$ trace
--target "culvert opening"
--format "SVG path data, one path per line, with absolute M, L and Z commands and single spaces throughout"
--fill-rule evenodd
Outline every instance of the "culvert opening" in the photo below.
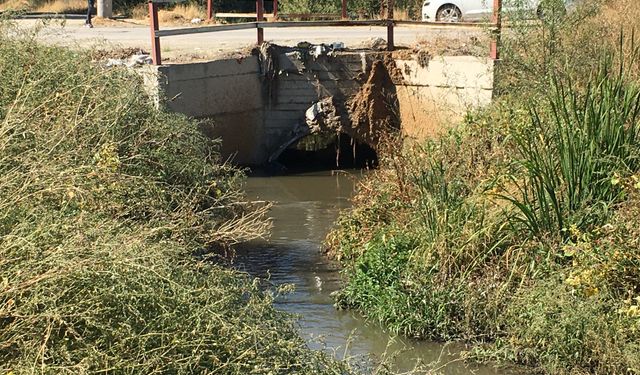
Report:
M 281 165 L 289 172 L 312 171 L 342 169 L 369 169 L 376 168 L 378 164 L 378 157 L 376 152 L 372 147 L 365 143 L 359 142 L 348 135 L 343 133 L 335 134 L 313 134 L 305 137 L 289 147 L 278 157 L 277 162 Z

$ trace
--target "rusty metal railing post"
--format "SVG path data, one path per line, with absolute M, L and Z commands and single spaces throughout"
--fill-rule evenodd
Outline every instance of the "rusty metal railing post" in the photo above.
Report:
M 490 47 L 490 58 L 494 60 L 500 60 L 500 44 L 501 40 L 502 18 L 502 0 L 494 0 L 493 4 L 493 8 L 492 23 L 494 24 L 494 28 Z
M 208 20 L 212 20 L 213 16 L 213 0 L 207 0 L 207 18 Z
M 278 17 L 278 0 L 273 0 L 273 17 L 276 21 Z
M 260 45 L 264 42 L 264 29 L 260 27 L 258 23 L 263 22 L 264 18 L 264 0 L 256 0 L 256 19 L 257 25 L 256 23 L 257 31 L 257 44 Z
M 344 21 L 345 20 L 348 18 L 347 11 L 347 0 L 342 0 L 341 17 Z
M 394 15 L 394 0 L 387 0 L 387 47 L 388 51 L 394 51 L 394 19 L 393 21 Z
M 158 5 L 151 0 L 148 2 L 150 21 L 151 43 L 152 60 L 154 65 L 161 65 L 160 37 L 155 34 L 159 30 L 158 11 Z

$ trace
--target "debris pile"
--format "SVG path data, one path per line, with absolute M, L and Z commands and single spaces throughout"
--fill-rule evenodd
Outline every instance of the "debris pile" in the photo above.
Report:
M 150 55 L 144 54 L 137 54 L 133 55 L 126 59 L 116 59 L 110 58 L 106 60 L 105 67 L 120 66 L 125 66 L 130 68 L 134 67 L 138 65 L 143 65 L 152 64 L 152 59 Z
M 366 40 L 361 43 L 358 48 L 361 49 L 371 50 L 376 51 L 382 51 L 387 50 L 387 42 L 386 40 L 379 37 L 375 37 Z
M 396 93 L 396 85 L 404 82 L 403 72 L 398 68 L 391 54 L 384 52 L 375 52 L 371 55 L 361 52 L 363 72 L 354 77 L 352 72 L 345 70 L 345 80 L 354 78 L 362 85 L 358 91 L 331 91 L 331 97 L 318 93 L 319 99 L 306 109 L 305 118 L 283 136 L 284 142 L 269 156 L 269 162 L 274 162 L 287 149 L 306 151 L 318 151 L 339 143 L 341 133 L 349 136 L 354 145 L 355 154 L 355 143 L 368 145 L 372 150 L 376 150 L 381 140 L 388 138 L 388 134 L 397 134 L 400 129 L 399 105 Z M 292 75 L 306 76 L 310 81 L 318 81 L 317 71 L 312 68 L 312 63 L 322 58 L 331 58 L 336 53 L 344 48 L 344 44 L 339 42 L 315 45 L 303 42 L 294 47 L 284 47 L 265 43 L 253 52 L 258 56 L 263 84 L 263 97 L 270 106 L 277 104 L 278 82 L 281 76 Z M 379 42 L 373 41 L 380 47 Z
M 351 124 L 350 129 L 345 132 L 354 138 L 362 141 L 376 148 L 382 134 L 390 132 L 397 132 L 400 128 L 399 106 L 394 81 L 398 79 L 398 75 L 402 78 L 402 74 L 391 59 L 388 60 L 377 60 L 372 63 L 367 80 L 357 94 L 349 101 L 348 108 Z

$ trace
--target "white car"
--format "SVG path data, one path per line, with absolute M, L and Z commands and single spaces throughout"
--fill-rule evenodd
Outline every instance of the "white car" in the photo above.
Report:
M 422 21 L 451 22 L 489 20 L 493 13 L 493 0 L 424 0 L 422 10 Z M 503 0 L 503 12 L 525 11 L 537 15 L 542 18 L 544 14 L 541 3 L 554 0 Z M 573 0 L 555 0 L 564 3 L 564 11 L 573 5 Z

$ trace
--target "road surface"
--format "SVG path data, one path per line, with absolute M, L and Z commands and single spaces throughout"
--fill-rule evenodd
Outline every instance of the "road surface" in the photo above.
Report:
M 73 47 L 86 47 L 103 49 L 136 47 L 149 52 L 151 43 L 149 27 L 126 21 L 97 21 L 94 28 L 84 28 L 82 20 L 67 20 L 63 22 L 50 19 L 38 34 L 38 39 L 44 42 Z M 241 30 L 163 37 L 161 41 L 161 51 L 164 59 L 175 61 L 200 60 L 227 54 L 244 49 L 256 42 L 256 29 L 252 30 Z M 276 28 L 265 29 L 265 40 L 282 45 L 294 45 L 301 41 L 313 43 L 329 43 L 337 41 L 344 42 L 347 47 L 356 47 L 373 38 L 386 38 L 386 28 L 377 26 L 358 27 L 330 27 Z M 484 39 L 487 31 L 477 27 L 423 26 L 397 26 L 395 30 L 395 41 L 397 45 L 412 46 L 422 41 L 463 44 L 477 38 Z M 18 20 L 19 27 L 32 30 L 36 25 L 42 25 L 43 20 Z M 170 29 L 176 27 L 164 27 L 160 29 Z

